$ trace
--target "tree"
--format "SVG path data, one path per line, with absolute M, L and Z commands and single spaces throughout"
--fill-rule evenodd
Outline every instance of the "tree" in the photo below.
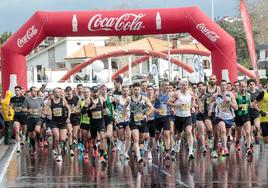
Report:
M 248 0 L 247 2 L 247 6 L 249 10 L 250 18 L 252 26 L 252 29 L 254 33 L 254 38 L 256 43 L 259 44 L 267 43 L 268 41 L 268 31 L 267 33 L 268 27 L 268 1 L 266 0 Z
M 250 67 L 250 62 L 249 53 L 247 45 L 246 37 L 244 32 L 242 20 L 240 19 L 227 20 L 221 19 L 218 18 L 216 21 L 222 28 L 234 38 L 236 42 L 237 58 L 237 62 L 244 66 L 248 68 Z
M 1 34 L 0 37 L 0 45 L 1 45 L 13 34 L 10 32 L 5 32 Z

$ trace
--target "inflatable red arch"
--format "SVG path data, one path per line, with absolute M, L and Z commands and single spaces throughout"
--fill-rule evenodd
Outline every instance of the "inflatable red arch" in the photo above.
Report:
M 64 75 L 59 81 L 60 82 L 65 82 L 68 78 L 69 80 L 70 76 L 76 73 L 87 66 L 93 63 L 94 61 L 102 59 L 106 59 L 110 57 L 124 56 L 131 55 L 143 55 L 150 56 L 163 59 L 168 60 L 168 55 L 164 53 L 146 50 L 138 49 L 131 49 L 129 50 L 122 50 L 106 53 L 95 57 L 90 59 L 91 60 L 87 61 L 75 66 L 75 67 Z M 185 70 L 190 73 L 194 73 L 194 69 L 189 65 L 178 60 L 179 59 L 171 58 L 170 61 L 180 67 L 181 67 Z
M 15 73 L 19 85 L 27 88 L 26 55 L 48 36 L 56 37 L 77 36 L 110 36 L 133 35 L 160 34 L 177 33 L 189 33 L 211 51 L 212 60 L 213 64 L 212 68 L 212 72 L 217 75 L 219 80 L 222 78 L 222 69 L 228 69 L 230 81 L 234 81 L 237 79 L 236 52 L 235 43 L 234 39 L 209 18 L 197 7 L 189 7 L 187 8 L 151 9 L 104 11 L 77 11 L 55 12 L 47 12 L 37 11 L 2 47 L 2 87 L 4 92 L 8 89 L 10 82 L 10 75 Z

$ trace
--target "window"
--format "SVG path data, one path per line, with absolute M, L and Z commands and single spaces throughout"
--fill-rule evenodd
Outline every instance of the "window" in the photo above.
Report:
M 203 68 L 206 69 L 210 69 L 210 64 L 208 60 L 203 60 Z

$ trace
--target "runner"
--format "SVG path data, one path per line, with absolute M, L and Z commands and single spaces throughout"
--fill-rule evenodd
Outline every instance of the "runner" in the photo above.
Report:
M 129 87 L 127 86 L 123 86 L 122 89 L 122 96 L 118 96 L 115 100 L 116 104 L 115 117 L 115 121 L 116 125 L 119 129 L 119 139 L 117 145 L 117 147 L 121 155 L 127 160 L 129 159 L 129 157 L 128 153 L 131 143 L 131 131 L 129 125 L 130 112 L 130 108 L 129 104 L 126 108 L 124 108 L 124 104 L 130 99 L 129 94 Z
M 98 86 L 93 86 L 92 89 L 92 96 L 87 106 L 88 106 L 89 111 L 88 111 L 90 119 L 90 131 L 91 137 L 95 143 L 95 140 L 97 137 L 98 132 L 100 136 L 100 143 L 99 147 L 100 151 L 100 155 L 99 162 L 107 162 L 108 158 L 108 156 L 106 148 L 106 143 L 105 128 L 104 113 L 103 115 L 104 110 L 108 110 L 106 106 L 106 104 L 99 96 L 99 90 Z M 95 151 L 97 149 L 96 146 L 94 147 Z
M 51 124 L 50 122 L 52 129 L 53 137 L 55 148 L 57 148 L 57 155 L 58 155 L 56 159 L 57 163 L 62 161 L 62 152 L 64 148 L 66 139 L 67 139 L 67 124 L 70 123 L 71 110 L 67 102 L 62 95 L 62 89 L 60 88 L 55 88 L 53 91 L 53 97 L 50 101 L 49 100 L 45 109 L 46 113 L 46 115 L 51 115 L 52 117 Z
M 208 141 L 209 141 L 208 146 L 210 149 L 211 153 L 211 157 L 216 158 L 218 157 L 216 149 L 217 148 L 218 138 L 217 130 L 216 126 L 211 126 L 216 124 L 215 123 L 214 121 L 215 119 L 215 106 L 213 105 L 211 105 L 213 101 L 212 96 L 216 93 L 217 93 L 219 89 L 218 88 L 216 84 L 217 80 L 216 76 L 215 75 L 211 75 L 209 78 L 209 81 L 207 86 L 206 87 L 204 102 L 204 113 L 203 113 L 205 121 L 205 125 L 207 129 Z M 211 114 L 208 114 L 209 111 L 211 111 Z M 213 136 L 214 134 L 214 138 Z
M 133 94 L 129 100 L 128 100 L 124 106 L 126 108 L 129 104 L 131 112 L 130 117 L 130 123 L 131 133 L 133 140 L 134 148 L 136 156 L 137 162 L 139 163 L 143 162 L 143 160 L 140 155 L 140 150 L 139 143 L 140 139 L 138 138 L 142 138 L 144 133 L 146 132 L 146 122 L 147 118 L 153 111 L 153 107 L 150 101 L 145 97 L 141 95 L 141 84 L 139 83 L 134 83 L 133 86 Z
M 148 120 L 147 122 L 149 134 L 149 139 L 148 148 L 145 141 L 145 148 L 147 151 L 148 152 L 147 155 L 148 160 L 152 160 L 152 151 L 155 145 L 155 136 L 156 132 L 155 127 L 155 112 L 154 112 L 150 114 L 147 119 Z M 155 92 L 155 91 L 152 86 L 149 85 L 147 88 L 148 98 L 152 104 L 154 106 L 155 106 L 156 98 L 157 98 Z
M 188 159 L 194 159 L 193 148 L 193 139 L 192 126 L 191 109 L 193 106 L 194 101 L 193 94 L 189 89 L 188 82 L 185 78 L 180 81 L 180 89 L 176 92 L 173 94 L 171 99 L 169 99 L 168 104 L 176 108 L 175 118 L 176 138 L 176 145 L 180 144 L 181 134 L 184 130 L 186 134 L 189 151 Z M 174 146 L 177 147 L 179 146 Z
M 259 114 L 257 110 L 252 106 L 249 107 L 249 112 L 250 120 L 252 127 L 252 132 L 255 139 L 255 143 L 258 144 L 259 142 L 260 127 Z M 250 95 L 250 99 L 251 103 L 256 99 L 260 92 L 260 90 L 256 89 L 256 81 L 252 79 L 248 80 L 248 92 Z
M 157 140 L 159 140 L 159 137 L 162 130 L 163 130 L 163 136 L 165 147 L 165 154 L 164 158 L 165 160 L 169 160 L 170 158 L 170 153 L 169 153 L 171 148 L 170 145 L 170 128 L 169 113 L 168 108 L 169 92 L 168 94 L 169 86 L 170 84 L 168 80 L 163 80 L 161 84 L 161 89 L 158 95 L 157 97 L 156 95 L 155 108 L 155 115 L 156 113 L 155 120 L 155 127 L 157 136 Z M 175 155 L 175 151 L 173 149 L 171 154 L 174 156 Z
M 38 141 L 40 137 L 41 126 L 42 124 L 42 118 L 41 118 L 43 111 L 44 104 L 42 99 L 37 96 L 37 88 L 33 86 L 33 87 L 30 88 L 31 95 L 32 96 L 25 98 L 23 105 L 23 111 L 28 113 L 27 124 L 27 132 L 30 138 L 30 146 L 31 154 L 34 155 L 36 151 L 35 146 L 36 137 Z
M 259 118 L 260 122 L 260 126 L 262 131 L 262 135 L 264 139 L 264 143 L 268 144 L 268 104 L 268 89 L 266 88 L 265 90 L 261 91 L 254 101 L 253 104 L 254 108 L 259 112 L 260 116 Z
M 205 121 L 205 117 L 206 117 L 204 113 L 205 113 L 205 108 L 204 110 L 206 95 L 206 88 L 203 82 L 200 82 L 196 85 L 198 86 L 198 90 L 197 97 L 198 95 L 196 102 L 197 100 L 197 107 L 198 105 L 197 112 L 197 128 L 199 131 L 199 137 L 201 144 L 201 150 L 204 155 L 205 155 L 207 151 L 206 149 L 205 140 L 206 132 Z
M 78 135 L 80 123 L 80 100 L 78 96 L 74 96 L 72 93 L 72 88 L 69 86 L 67 86 L 65 90 L 66 94 L 65 100 L 66 100 L 71 110 L 70 123 L 67 124 L 68 138 L 69 145 L 70 149 L 70 155 L 73 156 L 74 156 L 74 150 L 73 152 L 74 147 L 78 144 L 77 139 L 78 139 Z M 83 152 L 84 148 L 80 148 L 82 147 L 78 148 Z M 79 141 L 80 144 L 82 144 L 81 138 Z M 80 97 L 83 98 L 81 93 Z
M 239 150 L 240 150 L 239 144 L 240 145 L 241 132 L 241 128 L 243 127 L 246 135 L 246 140 L 247 148 L 246 155 L 248 156 L 252 156 L 253 150 L 252 152 L 251 143 L 251 128 L 249 112 L 249 106 L 251 105 L 249 93 L 248 95 L 247 90 L 247 84 L 245 81 L 241 81 L 240 84 L 240 89 L 236 95 L 235 93 L 235 97 L 237 101 L 238 108 L 235 119 L 237 135 L 236 140 L 236 149 Z
M 16 145 L 17 149 L 17 153 L 20 153 L 21 151 L 21 145 L 23 146 L 24 144 L 25 138 L 26 124 L 26 116 L 24 112 L 23 113 L 22 108 L 25 98 L 21 93 L 21 87 L 19 86 L 17 86 L 13 89 L 15 89 L 15 96 L 11 98 L 10 103 L 11 107 L 15 110 L 14 120 L 15 136 L 17 142 Z M 20 131 L 22 131 L 22 135 L 20 137 Z M 24 139 L 22 139 L 23 137 Z
M 221 144 L 218 149 L 219 153 L 219 155 L 224 156 L 229 156 L 229 151 L 227 147 L 227 127 L 231 128 L 234 122 L 234 110 L 237 110 L 237 104 L 234 96 L 231 92 L 227 91 L 227 81 L 225 80 L 221 80 L 220 85 L 220 91 L 212 96 L 215 102 L 216 106 L 215 112 L 216 112 L 216 120 L 218 134 L 221 139 Z M 213 112 L 211 111 L 208 113 L 210 114 Z
M 87 160 L 89 156 L 90 146 L 89 148 L 90 136 L 90 131 L 89 133 L 90 125 L 90 119 L 88 115 L 88 108 L 87 104 L 89 103 L 90 99 L 91 92 L 89 87 L 84 87 L 83 94 L 84 98 L 82 100 L 80 104 L 81 110 L 80 126 L 80 130 L 82 133 L 82 137 L 83 143 L 85 150 L 84 159 Z
M 113 133 L 114 115 L 114 106 L 113 104 L 114 100 L 112 96 L 108 95 L 107 91 L 107 87 L 105 85 L 101 85 L 100 88 L 100 97 L 103 102 L 104 100 L 105 106 L 107 106 L 108 110 L 107 112 L 105 108 L 103 113 L 105 122 L 106 134 L 107 139 L 109 139 L 109 143 L 111 143 L 113 153 L 114 151 L 115 153 L 116 149 L 114 141 Z

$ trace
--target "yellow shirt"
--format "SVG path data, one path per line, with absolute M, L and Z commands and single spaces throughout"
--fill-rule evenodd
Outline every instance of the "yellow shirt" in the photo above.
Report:
M 260 111 L 261 110 L 265 112 L 268 113 L 268 93 L 266 89 L 264 92 L 264 94 L 263 99 L 259 101 L 258 105 L 259 104 Z M 268 122 L 268 115 L 264 116 L 263 118 L 263 116 L 259 116 L 260 122 Z

